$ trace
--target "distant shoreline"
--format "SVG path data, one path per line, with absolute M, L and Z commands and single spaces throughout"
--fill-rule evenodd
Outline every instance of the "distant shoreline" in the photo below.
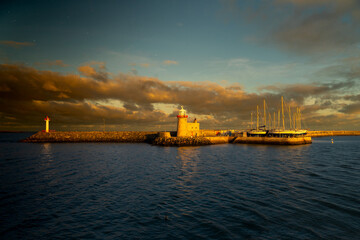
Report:
M 4 131 L 0 131 L 0 133 L 32 133 L 37 131 L 16 131 L 6 130 L 2 130 Z
M 338 131 L 308 131 L 307 136 L 314 137 L 318 137 L 335 136 L 360 136 L 360 131 L 342 131 L 336 130 Z

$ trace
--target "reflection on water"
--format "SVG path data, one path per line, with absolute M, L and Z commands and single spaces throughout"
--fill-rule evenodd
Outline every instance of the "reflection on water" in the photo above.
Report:
M 54 161 L 54 157 L 52 147 L 53 145 L 50 143 L 42 143 L 44 144 L 40 144 L 40 156 L 38 164 L 38 171 L 39 171 L 43 172 L 42 177 L 42 179 L 52 186 L 57 184 L 57 183 L 61 180 L 55 177 L 58 169 L 54 165 L 53 167 Z
M 177 152 L 176 159 L 180 160 L 179 165 L 181 166 L 179 167 L 180 173 L 177 183 L 185 192 L 189 193 L 192 189 L 194 185 L 192 181 L 196 176 L 198 174 L 197 165 L 199 161 L 199 159 L 200 147 L 179 147 L 178 149 L 177 147 Z
M 40 153 L 39 164 L 38 162 L 39 167 L 43 169 L 48 168 L 51 164 L 53 162 L 54 158 L 52 151 L 52 144 L 50 143 L 42 143 L 44 144 L 40 144 Z
M 182 164 L 184 165 L 188 165 L 189 163 L 194 162 L 195 159 L 198 159 L 198 155 L 200 152 L 200 147 L 196 146 L 198 147 L 178 147 L 177 150 L 177 155 L 176 157 L 180 159 Z
M 42 146 L 41 150 L 41 155 L 42 159 L 47 160 L 50 162 L 53 160 L 52 155 L 52 148 L 51 143 L 44 143 L 40 145 Z

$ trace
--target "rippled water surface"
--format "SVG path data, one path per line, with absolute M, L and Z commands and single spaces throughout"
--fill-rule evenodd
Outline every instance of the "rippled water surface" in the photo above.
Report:
M 277 146 L 229 144 L 198 147 L 161 147 L 143 144 L 94 143 L 44 144 L 18 143 L 18 139 L 26 138 L 29 134 L 0 133 L 0 239 L 52 239 L 56 238 L 99 239 L 359 239 L 360 233 L 360 137 L 333 137 L 335 143 L 331 145 L 331 138 L 315 138 L 312 145 L 296 146 Z

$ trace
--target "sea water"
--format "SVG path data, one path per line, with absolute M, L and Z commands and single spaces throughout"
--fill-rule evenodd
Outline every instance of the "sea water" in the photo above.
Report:
M 360 238 L 360 137 L 333 137 L 313 138 L 313 144 L 297 146 L 280 146 L 229 144 L 195 147 L 162 147 L 145 144 L 98 143 L 21 143 L 17 140 L 26 138 L 30 134 L 18 133 L 0 133 L 0 239 L 7 239 L 161 239 L 356 239 Z

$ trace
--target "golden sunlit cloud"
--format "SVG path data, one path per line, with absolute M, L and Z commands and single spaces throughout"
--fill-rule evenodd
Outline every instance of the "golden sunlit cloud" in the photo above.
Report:
M 101 81 L 107 81 L 108 75 L 108 74 L 106 71 L 105 73 L 106 67 L 104 62 L 100 62 L 92 61 L 93 62 L 84 63 L 87 64 L 79 67 L 78 66 L 78 71 L 83 75 Z

